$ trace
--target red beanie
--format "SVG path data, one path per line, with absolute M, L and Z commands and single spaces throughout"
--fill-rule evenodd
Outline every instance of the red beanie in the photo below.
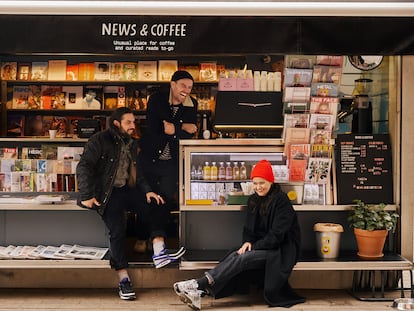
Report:
M 274 176 L 272 168 L 270 162 L 266 160 L 261 160 L 254 166 L 251 172 L 251 180 L 255 177 L 260 177 L 270 182 L 274 183 Z

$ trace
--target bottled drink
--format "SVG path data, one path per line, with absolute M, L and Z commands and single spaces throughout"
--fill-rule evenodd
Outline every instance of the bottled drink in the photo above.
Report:
M 221 180 L 225 180 L 226 178 L 226 173 L 224 165 L 224 162 L 220 162 L 220 166 L 218 170 L 219 171 L 218 174 L 218 179 Z
M 247 179 L 247 170 L 245 166 L 245 162 L 241 162 L 240 171 L 240 179 L 243 180 Z
M 218 169 L 216 165 L 216 162 L 212 162 L 212 164 L 210 168 L 211 177 L 209 178 L 212 180 L 217 180 L 218 176 Z
M 196 179 L 201 180 L 203 179 L 203 169 L 201 165 L 199 165 L 196 172 Z
M 203 179 L 206 180 L 210 180 L 211 178 L 211 169 L 209 165 L 209 162 L 205 162 L 205 164 L 203 168 Z
M 238 180 L 240 179 L 240 168 L 238 166 L 238 162 L 234 162 L 233 165 L 233 179 Z
M 197 179 L 197 174 L 195 165 L 192 165 L 190 174 L 191 178 L 191 180 L 193 180 Z
M 233 170 L 231 166 L 231 162 L 226 162 L 226 170 L 225 172 L 226 180 L 230 180 L 233 179 Z

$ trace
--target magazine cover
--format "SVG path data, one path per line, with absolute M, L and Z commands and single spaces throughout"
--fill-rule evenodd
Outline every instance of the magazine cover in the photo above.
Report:
M 138 64 L 138 80 L 141 81 L 157 81 L 157 61 L 139 61 Z
M 49 60 L 48 63 L 48 77 L 47 75 L 48 80 L 55 81 L 65 81 L 66 79 L 66 74 L 67 60 Z
M 329 114 L 310 114 L 310 117 L 309 128 L 314 129 L 333 131 L 334 121 L 334 116 Z
M 342 72 L 342 67 L 332 66 L 317 65 L 313 67 L 313 72 L 312 83 L 316 83 L 320 82 L 327 83 L 334 83 L 338 85 L 340 85 L 341 78 Z
M 13 88 L 13 92 L 12 109 L 28 109 L 28 100 L 30 91 L 30 87 L 27 85 L 14 85 Z
M 312 81 L 312 74 L 313 70 L 311 69 L 303 69 L 285 68 L 284 79 L 284 87 L 288 86 L 297 87 L 309 87 Z
M 113 81 L 121 81 L 122 79 L 123 63 L 121 62 L 114 62 L 110 63 L 110 80 Z
M 78 80 L 79 72 L 79 64 L 67 64 L 66 69 L 66 80 L 69 81 L 76 81 Z
M 218 80 L 217 71 L 217 64 L 214 62 L 205 62 L 201 63 L 200 64 L 200 68 L 199 81 L 205 81 L 207 82 L 212 81 L 216 81 Z
M 283 101 L 286 102 L 298 103 L 308 102 L 310 101 L 311 89 L 310 87 L 287 87 L 284 89 L 283 96 Z
M 316 62 L 316 56 L 310 55 L 286 55 L 285 58 L 285 67 L 289 68 L 308 69 L 312 69 L 313 67 Z
M 24 136 L 24 130 L 25 116 L 22 114 L 12 114 L 8 113 L 7 116 L 7 136 L 10 137 L 17 137 Z
M 110 79 L 110 75 L 111 63 L 109 62 L 95 62 L 94 65 L 94 80 L 101 81 L 109 81 Z
M 337 84 L 333 83 L 312 83 L 311 88 L 311 94 L 312 96 L 329 97 L 337 97 L 339 93 L 339 88 Z
M 94 67 L 95 67 L 94 63 L 79 63 L 78 68 L 78 80 L 83 81 L 92 81 L 94 78 Z
M 41 86 L 39 85 L 35 85 L 31 84 L 33 85 L 29 85 L 28 108 L 29 109 L 41 109 L 42 100 L 41 99 Z
M 103 86 L 101 85 L 86 85 L 83 90 L 84 94 L 84 96 L 82 100 L 82 109 L 89 109 L 100 110 L 102 106 L 103 100 Z
M 158 80 L 161 81 L 170 81 L 173 74 L 178 68 L 178 61 L 176 60 L 159 60 L 158 63 Z
M 42 109 L 65 109 L 65 95 L 62 90 L 62 86 L 56 85 L 42 85 L 41 88 L 41 99 L 42 103 L 41 105 Z
M 44 81 L 42 80 L 47 80 L 48 74 L 48 63 L 47 61 L 45 62 L 32 62 L 31 69 L 31 75 L 30 79 L 33 80 L 39 80 Z
M 82 109 L 83 90 L 83 86 L 63 86 L 62 89 L 62 93 L 65 94 L 65 109 L 70 110 Z
M 16 80 L 17 78 L 17 62 L 5 62 L 1 64 L 1 80 Z
M 343 67 L 343 63 L 344 57 L 342 56 L 323 55 L 318 55 L 316 58 L 316 64 L 319 65 L 338 66 Z
M 31 74 L 31 63 L 18 63 L 18 68 L 17 79 L 20 80 L 30 80 Z
M 319 97 L 313 96 L 311 97 L 310 106 L 310 113 L 313 114 L 328 114 L 332 115 L 336 117 L 338 109 L 339 102 L 339 98 L 337 97 Z
M 125 81 L 136 81 L 138 76 L 138 67 L 137 63 L 131 62 L 125 62 L 127 63 L 123 63 L 122 72 L 122 80 Z
M 328 182 L 330 173 L 331 163 L 332 160 L 329 158 L 309 158 L 309 162 L 308 167 L 306 171 L 306 182 L 310 182 L 320 184 L 325 184 Z

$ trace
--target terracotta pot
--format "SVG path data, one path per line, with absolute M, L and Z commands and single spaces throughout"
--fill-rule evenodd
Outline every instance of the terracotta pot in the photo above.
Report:
M 375 230 L 371 231 L 354 228 L 354 232 L 356 239 L 358 247 L 358 256 L 366 258 L 379 258 L 383 257 L 383 250 L 386 239 L 388 234 L 388 230 Z

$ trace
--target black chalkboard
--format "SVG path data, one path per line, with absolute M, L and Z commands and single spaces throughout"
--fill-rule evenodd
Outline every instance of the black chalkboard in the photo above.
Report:
M 394 201 L 393 194 L 392 155 L 389 134 L 341 134 L 337 136 L 336 145 L 336 154 L 337 190 L 338 204 L 349 204 L 354 203 L 353 200 L 358 199 L 370 204 L 385 203 L 392 204 Z

